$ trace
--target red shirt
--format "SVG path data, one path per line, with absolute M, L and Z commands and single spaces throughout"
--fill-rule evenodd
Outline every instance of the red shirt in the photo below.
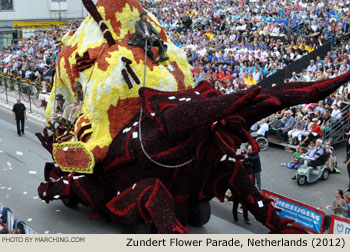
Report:
M 221 72 L 217 75 L 219 76 L 219 80 L 221 80 L 225 77 L 225 73 Z
M 232 75 L 228 74 L 227 75 L 226 74 L 224 78 L 228 78 L 231 82 L 232 80 Z
M 195 74 L 201 72 L 198 70 L 193 70 L 192 72 L 193 76 L 197 75 Z
M 320 127 L 317 123 L 316 126 L 313 127 L 311 131 L 311 132 L 315 132 L 316 133 L 320 136 L 322 136 L 322 132 Z

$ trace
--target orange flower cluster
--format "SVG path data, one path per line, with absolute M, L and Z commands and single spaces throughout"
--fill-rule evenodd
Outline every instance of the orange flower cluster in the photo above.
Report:
M 18 76 L 17 75 L 16 80 L 20 80 L 22 78 Z
M 42 84 L 41 81 L 36 81 L 35 84 L 37 85 L 41 85 Z
M 25 78 L 24 83 L 29 83 L 30 81 L 30 79 L 26 79 Z
M 9 76 L 10 78 L 14 78 L 14 74 L 10 74 Z

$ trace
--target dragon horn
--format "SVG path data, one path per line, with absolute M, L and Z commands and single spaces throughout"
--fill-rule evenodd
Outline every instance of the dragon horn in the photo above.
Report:
M 189 132 L 203 125 L 213 123 L 237 112 L 241 108 L 245 106 L 258 95 L 261 89 L 259 86 L 255 88 L 239 94 L 233 94 L 211 97 L 204 99 L 195 100 L 176 106 L 166 109 L 162 115 L 166 130 L 171 135 L 175 135 L 179 133 Z
M 335 91 L 341 86 L 345 84 L 350 81 L 350 72 L 348 72 L 335 78 L 321 81 L 313 82 L 297 82 L 287 83 L 281 84 L 275 87 L 262 91 L 261 94 L 268 94 L 277 97 L 281 102 L 280 106 L 285 107 L 291 106 L 303 103 L 308 103 L 318 101 L 325 98 L 329 95 Z
M 101 15 L 98 11 L 95 5 L 92 0 L 82 0 L 82 1 L 84 5 L 87 10 L 98 24 L 103 35 L 107 41 L 110 46 L 114 45 L 116 43 L 108 27 L 104 21 Z
M 350 72 L 335 78 L 322 81 L 312 82 L 296 82 L 281 84 L 269 89 L 263 91 L 247 106 L 240 110 L 240 116 L 244 118 L 249 126 L 262 119 L 276 112 L 286 108 L 300 104 L 315 102 L 324 99 L 343 85 L 350 81 Z

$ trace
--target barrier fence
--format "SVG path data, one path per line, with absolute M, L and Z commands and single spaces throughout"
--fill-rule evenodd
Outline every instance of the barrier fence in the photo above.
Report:
M 43 88 L 41 83 L 32 83 L 30 82 L 17 79 L 6 76 L 0 76 L 0 95 L 4 94 L 6 98 L 6 103 L 8 104 L 9 103 L 8 98 L 9 96 L 9 92 L 18 92 L 18 97 L 20 97 L 24 102 L 29 104 L 29 111 L 32 112 L 32 105 L 38 108 L 42 107 L 46 108 L 46 102 L 44 101 L 39 101 L 38 98 Z

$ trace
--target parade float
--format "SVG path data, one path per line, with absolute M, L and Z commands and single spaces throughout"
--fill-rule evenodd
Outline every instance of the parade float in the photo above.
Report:
M 151 59 L 146 57 L 143 48 L 130 46 L 128 42 L 135 32 L 134 26 L 143 8 L 138 0 L 115 1 L 111 0 L 98 0 L 95 6 L 90 0 L 83 0 L 84 4 L 90 13 L 77 30 L 69 32 L 62 40 L 62 49 L 58 58 L 51 95 L 46 112 L 48 122 L 55 107 L 55 94 L 60 93 L 73 103 L 75 97 L 74 82 L 82 83 L 84 95 L 83 105 L 73 125 L 68 127 L 61 125 L 51 135 L 45 128 L 43 134 L 36 134 L 44 146 L 51 154 L 54 161 L 46 163 L 44 174 L 45 180 L 38 188 L 39 197 L 46 201 L 61 200 L 68 206 L 72 207 L 79 203 L 89 206 L 93 209 L 92 219 L 98 216 L 132 227 L 144 222 L 150 227 L 150 231 L 160 233 L 188 233 L 186 225 L 200 226 L 206 224 L 210 217 L 209 201 L 215 197 L 223 202 L 228 188 L 234 194 L 230 200 L 237 199 L 264 225 L 274 233 L 305 233 L 302 229 L 290 225 L 291 220 L 279 218 L 270 200 L 262 196 L 250 180 L 241 161 L 243 157 L 236 152 L 242 142 L 250 142 L 254 153 L 259 152 L 259 147 L 249 133 L 250 126 L 260 119 L 289 106 L 323 99 L 343 84 L 350 80 L 350 75 L 346 74 L 334 79 L 316 83 L 298 83 L 284 84 L 262 91 L 260 87 L 224 96 L 204 81 L 194 88 L 191 70 L 184 52 L 172 44 L 164 30 L 153 15 L 149 13 L 149 20 L 158 31 L 167 48 L 168 61 L 154 64 Z M 157 56 L 157 49 L 152 50 Z

